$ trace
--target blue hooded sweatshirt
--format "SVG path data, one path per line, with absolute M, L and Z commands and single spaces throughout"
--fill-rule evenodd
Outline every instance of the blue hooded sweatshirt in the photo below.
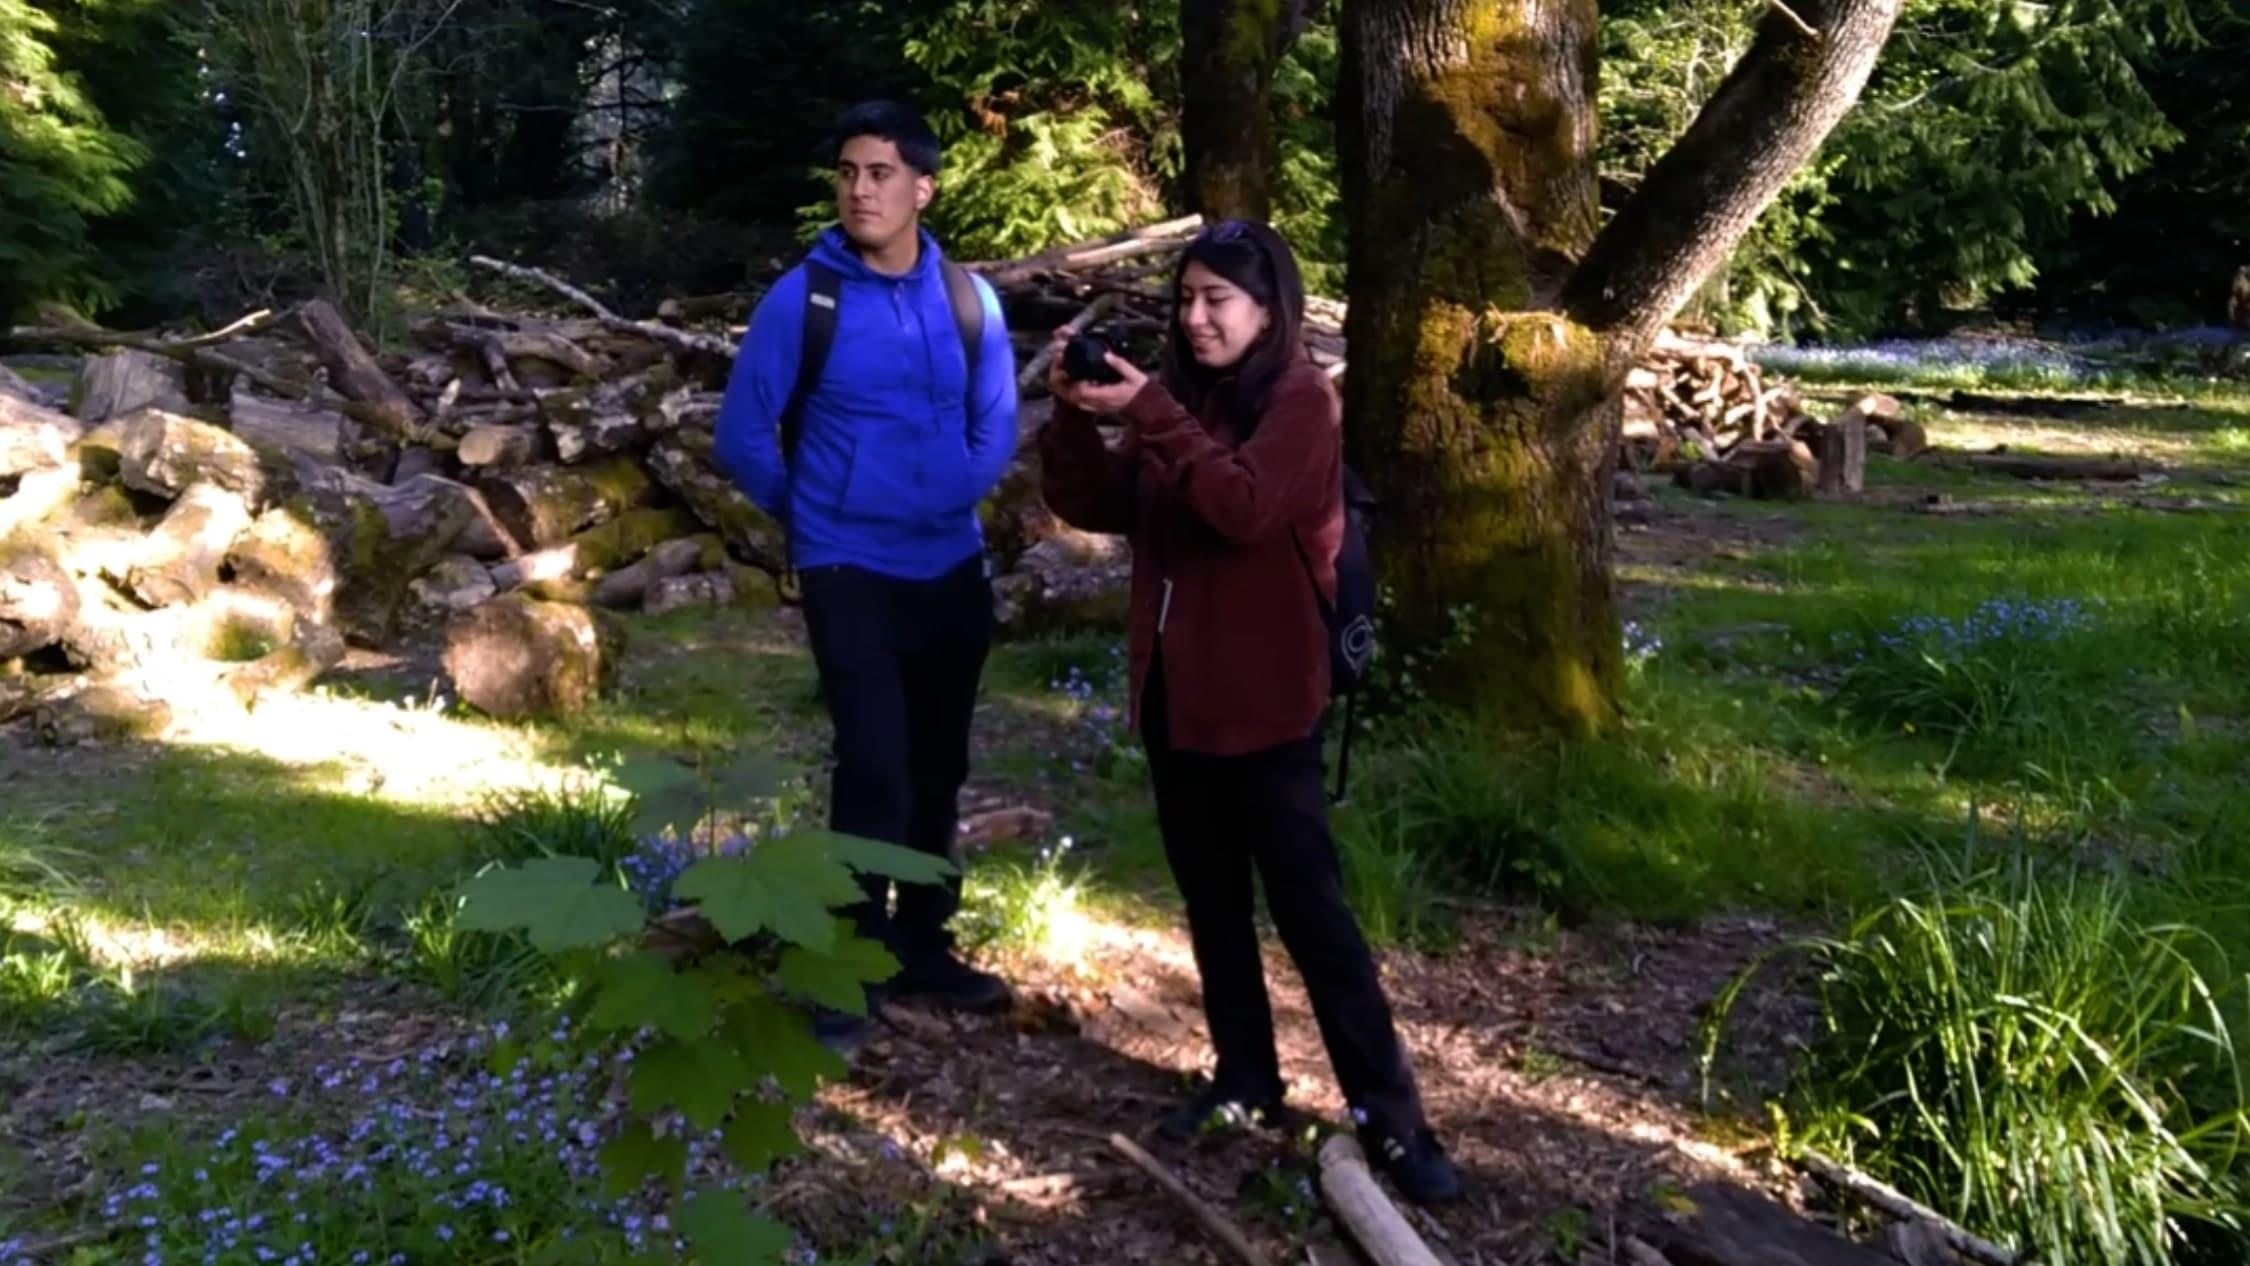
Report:
M 811 255 L 842 278 L 836 334 L 819 382 L 806 398 L 793 469 L 782 460 L 777 423 L 798 375 L 808 281 L 802 265 L 787 272 L 759 302 L 740 348 L 716 424 L 715 455 L 721 466 L 759 507 L 789 528 L 793 564 L 801 570 L 844 563 L 903 580 L 940 577 L 980 552 L 984 542 L 977 507 L 1005 472 L 1017 447 L 1017 408 L 1014 357 L 997 295 L 980 277 L 974 282 L 985 311 L 977 381 L 969 382 L 961 334 L 953 313 L 935 240 L 924 230 L 913 270 L 896 278 L 870 269 L 836 226 L 816 241 Z

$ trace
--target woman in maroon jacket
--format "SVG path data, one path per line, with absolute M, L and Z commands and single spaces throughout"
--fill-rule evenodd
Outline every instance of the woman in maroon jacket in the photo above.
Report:
M 1073 382 L 1062 369 L 1060 338 L 1050 376 L 1056 412 L 1039 437 L 1046 500 L 1058 516 L 1083 530 L 1128 535 L 1134 549 L 1128 655 L 1134 715 L 1147 746 L 1165 851 L 1185 901 L 1218 1066 L 1210 1088 L 1164 1121 L 1165 1133 L 1183 1139 L 1212 1124 L 1287 1120 L 1255 922 L 1252 871 L 1262 874 L 1269 911 L 1304 980 L 1340 1085 L 1372 1154 L 1409 1198 L 1432 1203 L 1457 1196 L 1460 1177 L 1431 1133 L 1371 955 L 1343 896 L 1338 859 L 1326 816 L 1321 729 L 1331 691 L 1323 599 L 1332 601 L 1343 520 L 1339 404 L 1329 378 L 1309 361 L 1302 340 L 1303 285 L 1288 245 L 1265 224 L 1231 220 L 1209 228 L 1186 249 L 1175 282 L 1177 307 L 1157 377 L 1112 356 L 1119 383 Z M 1113 450 L 1095 425 L 1099 414 L 1123 420 L 1123 440 Z

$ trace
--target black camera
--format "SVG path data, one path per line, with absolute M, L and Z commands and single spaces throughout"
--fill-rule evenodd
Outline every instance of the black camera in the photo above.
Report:
M 1063 357 L 1063 369 L 1067 377 L 1076 382 L 1087 382 L 1099 384 L 1114 384 L 1122 381 L 1122 374 L 1106 360 L 1106 356 L 1111 350 L 1108 344 L 1098 336 L 1082 333 L 1072 338 L 1066 345 Z

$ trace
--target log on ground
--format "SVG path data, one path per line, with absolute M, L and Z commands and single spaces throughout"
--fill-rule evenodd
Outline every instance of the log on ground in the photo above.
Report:
M 713 465 L 711 436 L 699 431 L 683 430 L 657 443 L 648 453 L 649 468 L 655 479 L 693 512 L 699 520 L 719 534 L 735 557 L 769 572 L 781 570 L 786 554 L 779 527 Z
M 44 534 L 55 520 L 63 516 L 77 501 L 81 486 L 80 473 L 75 467 L 64 465 L 32 471 L 21 476 L 14 492 L 0 499 L 0 544 L 16 536 Z
M 364 406 L 365 418 L 400 440 L 418 437 L 422 424 L 421 413 L 403 387 L 385 373 L 337 310 L 325 300 L 314 299 L 297 309 L 297 322 L 329 374 L 329 381 L 341 395 Z
M 59 641 L 77 622 L 80 603 L 78 587 L 69 574 L 47 552 L 27 548 L 0 554 L 0 660 L 6 660 L 38 651 Z
M 576 535 L 561 545 L 529 553 L 491 568 L 493 583 L 503 590 L 597 577 L 633 562 L 656 546 L 693 531 L 697 521 L 685 509 L 644 507 L 626 511 L 615 518 Z
M 80 438 L 85 428 L 77 419 L 30 401 L 0 393 L 0 480 L 36 469 L 60 464 L 66 460 L 69 447 Z
M 234 542 L 252 525 L 252 513 L 240 495 L 213 484 L 196 484 L 183 493 L 147 537 L 145 551 L 121 579 L 134 596 L 153 608 L 196 602 L 219 585 L 221 569 Z
M 186 388 L 186 370 L 180 363 L 146 350 L 129 348 L 89 358 L 82 367 L 74 393 L 77 417 L 92 425 L 151 407 L 180 412 L 192 406 Z
M 487 475 L 478 483 L 494 512 L 517 540 L 534 548 L 560 545 L 576 534 L 653 500 L 654 486 L 638 462 L 628 457 L 618 457 L 579 467 L 537 466 Z
M 693 571 L 715 569 L 725 556 L 724 545 L 715 534 L 705 534 L 659 543 L 640 560 L 603 576 L 593 588 L 591 598 L 594 603 L 608 608 L 628 608 L 641 606 L 654 583 Z
M 211 484 L 233 492 L 255 505 L 263 502 L 269 479 L 255 449 L 223 428 L 151 407 L 120 420 L 118 436 L 121 476 L 127 487 L 163 496 L 178 495 L 194 484 Z
M 615 651 L 610 638 L 588 609 L 570 604 L 542 602 L 519 594 L 500 597 L 455 617 L 447 626 L 443 665 L 461 698 L 491 716 L 504 719 L 575 714 L 595 700 L 610 670 Z

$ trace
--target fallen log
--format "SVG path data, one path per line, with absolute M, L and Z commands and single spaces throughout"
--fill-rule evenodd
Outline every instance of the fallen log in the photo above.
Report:
M 1856 406 L 1839 417 L 1835 423 L 1822 431 L 1818 470 L 1818 490 L 1825 495 L 1856 495 L 1863 492 L 1867 451 L 1868 418 Z
M 576 534 L 650 501 L 656 487 L 638 462 L 628 457 L 615 457 L 598 463 L 580 466 L 535 466 L 487 474 L 478 484 L 495 514 L 517 540 L 536 547 L 560 545 Z
M 295 312 L 297 323 L 327 371 L 331 385 L 346 398 L 364 405 L 373 424 L 399 440 L 416 441 L 425 439 L 420 412 L 406 391 L 385 373 L 333 305 L 319 298 L 303 303 Z
M 425 573 L 411 582 L 409 588 L 416 601 L 426 608 L 451 613 L 471 609 L 499 595 L 488 567 L 467 555 L 454 554 L 441 559 Z
M 461 614 L 447 624 L 443 666 L 462 699 L 497 719 L 575 714 L 595 700 L 611 666 L 612 648 L 592 613 L 580 606 L 537 601 L 521 594 L 500 597 Z
M 1958 1224 L 1873 1177 L 1842 1164 L 1818 1152 L 1807 1150 L 1800 1155 L 1799 1162 L 1813 1174 L 1865 1205 L 1899 1219 L 1927 1224 L 1941 1233 L 1948 1247 L 1972 1260 L 1992 1266 L 2036 1266 L 2030 1257 L 2014 1252 L 1970 1232 Z
M 1045 272 L 1085 268 L 1181 247 L 1203 227 L 1201 215 L 1190 215 L 1105 237 L 1050 250 L 1024 259 L 1000 263 L 969 265 L 973 270 L 981 272 L 995 287 L 1025 281 Z
M 1112 1133 L 1108 1139 L 1109 1146 L 1154 1180 L 1162 1190 L 1177 1202 L 1216 1240 L 1246 1266 L 1265 1266 L 1268 1260 L 1230 1220 L 1187 1188 L 1175 1175 L 1142 1148 L 1120 1134 Z
M 2018 479 L 2048 481 L 2097 481 L 2116 482 L 2137 480 L 2145 474 L 2159 473 L 2157 469 L 2128 459 L 2024 456 L 1995 453 L 1952 454 L 1929 450 L 1939 464 L 1959 466 L 1984 473 L 2010 476 Z
M 715 534 L 702 534 L 660 543 L 638 561 L 602 576 L 592 589 L 591 600 L 598 605 L 613 608 L 641 607 L 651 587 L 657 582 L 694 571 L 714 569 L 725 557 L 724 545 Z
M 1440 1266 L 1438 1259 L 1377 1184 L 1359 1143 L 1348 1135 L 1336 1135 L 1323 1144 L 1319 1153 L 1321 1191 L 1331 1210 L 1375 1266 Z
M 595 313 L 603 327 L 617 332 L 634 334 L 669 345 L 679 350 L 706 354 L 732 361 L 736 354 L 736 344 L 726 340 L 677 329 L 659 322 L 631 320 L 621 317 L 584 291 L 544 271 L 479 255 L 471 255 L 470 262 L 475 265 L 552 290 Z
M 272 595 L 311 622 L 325 624 L 332 620 L 339 575 L 329 540 L 309 518 L 292 508 L 275 508 L 259 516 L 233 544 L 225 561 L 237 584 L 255 592 Z
M 176 496 L 195 484 L 214 484 L 257 504 L 264 499 L 268 479 L 255 449 L 221 427 L 150 407 L 118 420 L 118 449 L 122 479 L 129 488 L 164 496 Z
M 528 465 L 541 459 L 540 433 L 530 426 L 481 424 L 472 428 L 460 438 L 455 457 L 464 466 L 506 469 Z
M 298 402 L 273 400 L 253 394 L 236 386 L 228 408 L 229 431 L 253 448 L 284 454 L 301 453 L 325 464 L 342 464 L 345 459 L 346 421 L 341 413 Z
M 778 572 L 786 555 L 781 530 L 755 504 L 715 467 L 710 433 L 684 429 L 655 444 L 647 454 L 648 468 L 658 482 L 692 511 L 700 521 L 718 533 L 736 557 L 767 572 Z
M 634 561 L 657 546 L 693 531 L 698 524 L 691 513 L 678 507 L 644 508 L 625 510 L 615 518 L 581 532 L 560 545 L 528 553 L 489 569 L 494 586 L 504 592 L 528 585 L 542 585 L 602 575 Z
M 57 643 L 78 619 L 80 599 L 77 586 L 67 572 L 50 556 L 42 550 L 22 549 L 0 556 L 0 662 L 27 654 Z
M 652 583 L 646 592 L 643 609 L 648 615 L 660 615 L 688 608 L 732 605 L 744 590 L 730 570 L 714 570 L 663 578 Z
M 1889 1254 L 1855 1243 L 1750 1190 L 1721 1183 L 1705 1181 L 1667 1199 L 1663 1210 L 1651 1216 L 1640 1238 L 1652 1242 L 1671 1266 L 1900 1266 Z
M 83 424 L 71 416 L 14 395 L 0 394 L 0 478 L 9 478 L 37 468 L 60 464 L 65 460 L 69 446 L 77 441 L 85 431 Z
M 68 510 L 78 498 L 81 483 L 79 470 L 66 464 L 27 472 L 21 477 L 14 492 L 0 500 L 0 544 L 20 534 L 29 535 L 42 531 L 48 523 Z
M 143 555 L 119 579 L 137 599 L 153 608 L 194 603 L 219 586 L 221 569 L 235 541 L 252 526 L 252 513 L 240 494 L 210 483 L 197 483 L 186 490 L 147 535 Z

